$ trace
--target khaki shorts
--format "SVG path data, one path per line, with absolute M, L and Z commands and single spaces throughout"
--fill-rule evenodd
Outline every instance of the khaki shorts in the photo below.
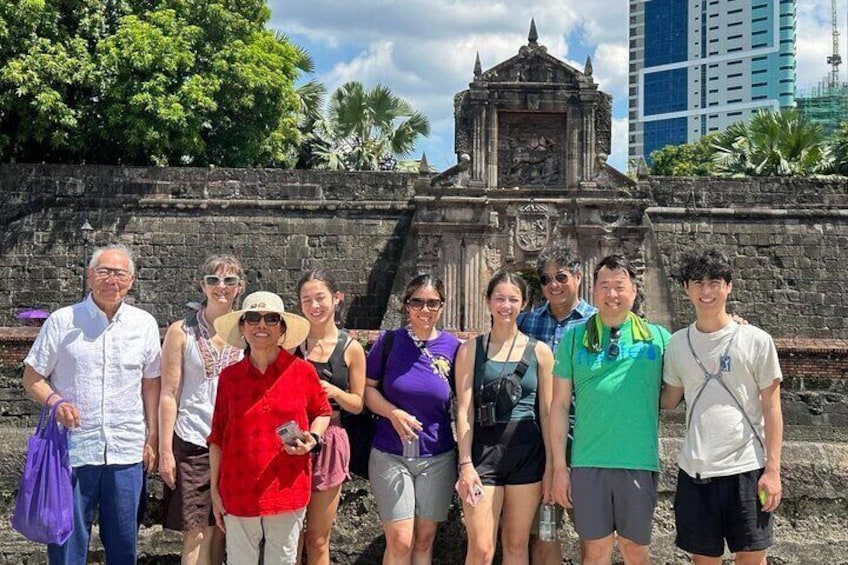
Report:
M 369 475 L 371 488 L 382 522 L 388 522 L 411 519 L 416 517 L 438 522 L 446 520 L 453 495 L 453 489 L 457 476 L 456 457 L 454 451 L 430 457 L 409 459 L 372 448 L 369 460 Z

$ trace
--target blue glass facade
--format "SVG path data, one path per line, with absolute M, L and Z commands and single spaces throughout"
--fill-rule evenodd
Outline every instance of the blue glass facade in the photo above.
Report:
M 687 120 L 686 117 L 644 122 L 644 154 L 647 159 L 652 151 L 663 148 L 667 145 L 678 145 L 687 142 Z
M 644 66 L 648 67 L 684 61 L 687 59 L 687 53 L 688 9 L 684 0 L 652 0 L 645 3 L 645 30 L 652 30 L 650 35 L 646 34 Z
M 655 72 L 646 74 L 644 78 L 644 99 L 643 114 L 647 116 L 657 114 L 672 112 L 683 111 L 687 109 L 688 92 L 687 75 L 687 68 Z

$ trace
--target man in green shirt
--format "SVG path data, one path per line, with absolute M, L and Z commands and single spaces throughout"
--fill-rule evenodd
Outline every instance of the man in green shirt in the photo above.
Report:
M 652 517 L 656 500 L 656 486 L 659 469 L 658 436 L 658 417 L 662 372 L 662 358 L 670 334 L 665 328 L 645 321 L 632 312 L 637 293 L 636 272 L 627 260 L 618 254 L 601 259 L 593 273 L 594 302 L 599 311 L 582 324 L 567 331 L 558 345 L 554 369 L 554 392 L 551 410 L 551 445 L 562 446 L 567 442 L 567 418 L 574 389 L 576 404 L 571 470 L 566 465 L 565 448 L 553 452 L 555 499 L 565 507 L 574 506 L 575 527 L 582 540 L 583 565 L 605 565 L 610 563 L 616 532 L 620 549 L 628 565 L 648 564 Z

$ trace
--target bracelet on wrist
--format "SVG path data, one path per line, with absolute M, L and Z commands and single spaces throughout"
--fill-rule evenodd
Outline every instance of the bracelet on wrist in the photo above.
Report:
M 469 460 L 468 461 L 464 461 L 459 463 L 458 466 L 460 468 L 465 465 L 471 465 L 473 461 Z

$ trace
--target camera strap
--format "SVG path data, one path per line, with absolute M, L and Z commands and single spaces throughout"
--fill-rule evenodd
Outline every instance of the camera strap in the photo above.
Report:
M 477 345 L 475 355 L 475 367 L 474 376 L 476 381 L 477 373 L 477 369 L 480 368 L 480 377 L 478 389 L 478 397 L 481 395 L 484 387 L 483 368 L 484 363 L 488 361 L 488 339 L 484 343 L 484 338 L 489 334 L 477 336 Z M 528 336 L 526 345 L 521 358 L 517 363 L 512 373 L 521 381 L 535 355 L 535 346 L 538 341 L 534 338 Z M 510 346 L 507 359 L 502 366 L 498 379 L 498 393 L 503 383 L 504 375 L 508 361 L 511 356 L 518 334 L 516 334 Z

